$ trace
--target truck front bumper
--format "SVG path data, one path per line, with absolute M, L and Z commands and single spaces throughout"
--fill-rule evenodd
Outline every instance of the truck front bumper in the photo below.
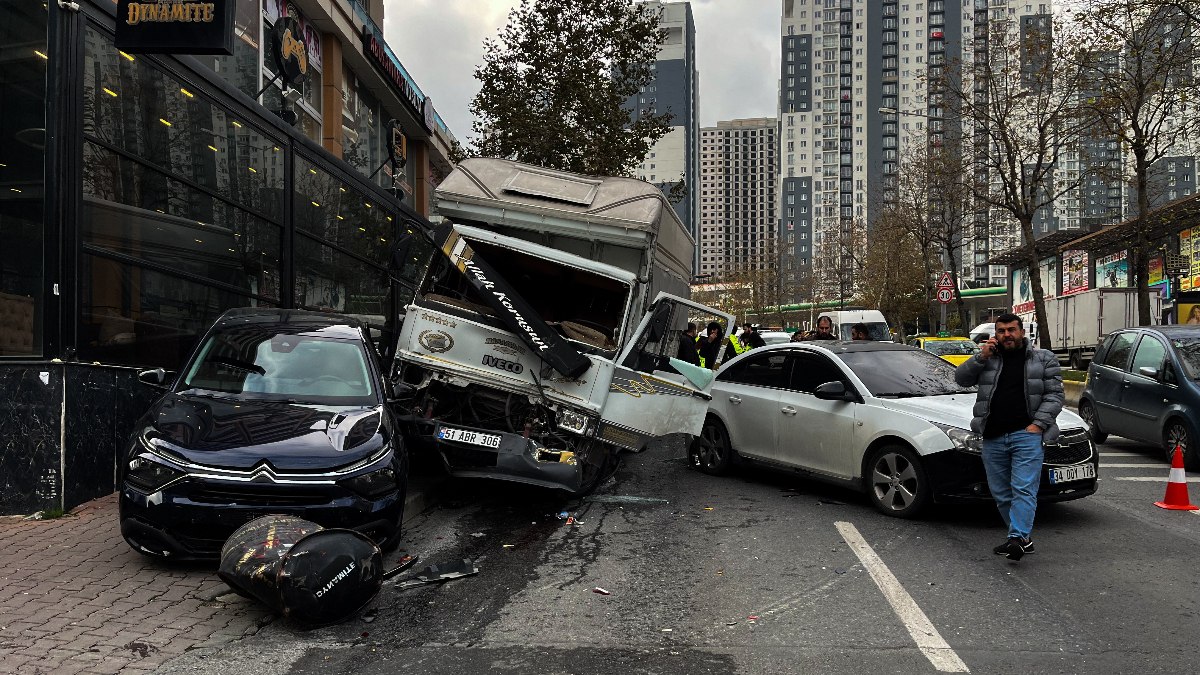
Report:
M 468 427 L 463 425 L 443 425 L 435 420 L 411 417 L 403 421 L 410 430 L 407 440 L 411 447 L 434 452 L 450 475 L 457 477 L 498 479 L 549 488 L 570 491 L 578 490 L 582 481 L 582 465 L 573 452 L 550 449 L 520 434 Z M 475 441 L 449 440 L 443 430 L 463 431 L 477 439 L 499 437 L 498 446 L 485 445 Z

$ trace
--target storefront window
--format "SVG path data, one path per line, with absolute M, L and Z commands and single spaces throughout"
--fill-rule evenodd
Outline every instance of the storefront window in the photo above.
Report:
M 77 350 L 80 358 L 87 361 L 177 369 L 181 366 L 201 335 L 221 313 L 228 309 L 247 305 L 265 307 L 273 306 L 223 289 L 94 255 L 84 254 L 81 258 L 80 273 L 85 281 L 80 287 L 81 319 Z
M 164 173 L 175 176 L 219 197 L 241 205 L 276 222 L 281 219 L 284 184 L 284 154 L 278 144 L 249 123 L 212 104 L 204 95 L 150 64 L 146 57 L 124 54 L 115 49 L 110 37 L 91 26 L 87 27 L 84 69 L 84 134 L 94 144 L 131 154 Z M 84 174 L 94 193 L 128 190 L 133 177 L 112 172 Z M 192 214 L 199 220 L 206 220 L 204 213 Z M 120 184 L 107 188 L 102 183 Z
M 260 66 L 259 55 L 261 40 L 260 32 L 262 27 L 260 6 L 258 0 L 236 0 L 233 54 L 220 56 L 196 56 L 199 60 L 207 65 L 225 80 L 248 96 L 255 97 L 260 88 Z
M 0 44 L 4 45 L 5 60 L 0 72 L 0 242 L 4 242 L 0 250 L 0 356 L 34 356 L 42 353 L 44 197 L 46 104 L 46 74 L 50 56 L 47 47 L 47 11 L 43 3 L 23 0 L 0 0 Z
M 343 159 L 352 165 L 364 176 L 369 176 L 380 166 L 384 157 L 382 124 L 379 103 L 366 88 L 354 88 L 348 104 L 346 125 L 357 133 L 357 140 L 352 139 L 349 135 L 343 135 Z
M 301 156 L 296 156 L 296 200 L 294 220 L 296 228 L 323 240 L 376 266 L 386 268 L 396 243 L 394 218 L 374 201 L 356 189 L 338 180 Z

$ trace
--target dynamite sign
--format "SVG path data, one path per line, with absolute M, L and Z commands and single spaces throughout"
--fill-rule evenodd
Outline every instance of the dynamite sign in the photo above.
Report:
M 205 54 L 232 55 L 233 23 L 235 0 L 211 0 L 205 1 L 183 0 L 118 0 L 115 44 L 117 48 L 128 53 L 183 54 Z

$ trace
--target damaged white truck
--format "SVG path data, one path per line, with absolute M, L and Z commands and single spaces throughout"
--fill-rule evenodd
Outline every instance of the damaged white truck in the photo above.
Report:
M 636 179 L 581 176 L 503 160 L 474 158 L 462 162 L 435 191 L 437 211 L 444 220 L 430 232 L 439 251 L 405 314 L 398 332 L 392 378 L 397 404 L 410 444 L 434 450 L 453 476 L 499 478 L 585 494 L 594 490 L 620 449 L 641 450 L 650 439 L 669 434 L 699 434 L 707 409 L 713 372 L 676 360 L 687 322 L 718 320 L 729 334 L 733 317 L 686 300 L 694 242 L 659 189 Z

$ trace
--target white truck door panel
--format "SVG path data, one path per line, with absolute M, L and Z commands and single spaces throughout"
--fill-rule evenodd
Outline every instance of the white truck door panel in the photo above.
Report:
M 670 294 L 660 293 L 619 355 L 606 398 L 602 406 L 599 434 L 601 439 L 633 450 L 640 450 L 649 439 L 673 433 L 699 434 L 709 405 L 711 384 L 700 389 L 669 370 L 669 359 L 677 354 L 679 341 L 691 312 L 725 318 L 726 331 L 731 331 L 734 319 L 730 315 Z

